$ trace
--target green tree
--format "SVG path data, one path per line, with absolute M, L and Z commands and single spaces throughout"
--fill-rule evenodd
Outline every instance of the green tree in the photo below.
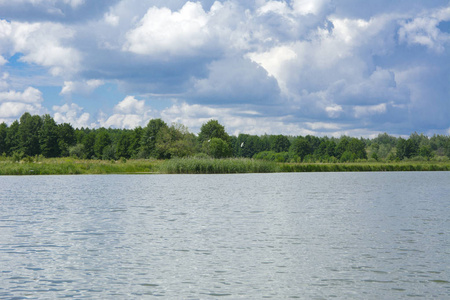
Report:
M 128 151 L 128 152 L 131 156 L 131 158 L 135 158 L 138 156 L 140 147 L 140 142 L 142 137 L 143 131 L 142 127 L 138 126 L 132 132 L 130 136 L 130 145 Z
M 256 153 L 260 152 L 262 148 L 261 144 L 262 144 L 260 137 L 253 135 L 243 134 L 239 134 L 239 135 L 236 140 L 234 147 L 235 156 L 240 157 L 244 157 L 249 158 L 253 157 Z
M 355 138 L 351 138 L 349 144 L 348 142 L 347 150 L 354 154 L 355 158 L 358 159 L 367 159 L 367 153 L 365 149 L 365 144 L 363 140 Z
M 217 120 L 209 120 L 208 122 L 204 123 L 201 127 L 200 132 L 198 136 L 198 140 L 200 144 L 213 138 L 218 138 L 228 143 L 230 142 L 230 138 L 228 134 L 226 133 L 225 128 L 224 126 L 220 124 Z
M 347 152 L 349 142 L 349 138 L 345 136 L 342 136 L 339 141 L 339 142 L 336 147 L 335 154 L 336 154 L 336 158 L 341 159 L 341 157 L 346 150 Z
M 129 158 L 131 157 L 130 149 L 131 143 L 131 139 L 132 131 L 124 130 L 120 136 L 117 142 L 116 147 L 116 152 L 118 157 Z
M 36 115 L 32 116 L 26 112 L 21 116 L 19 129 L 18 131 L 20 150 L 26 155 L 32 156 L 40 154 L 39 132 L 42 125 L 42 120 L 40 116 Z
M 7 149 L 6 137 L 7 135 L 8 128 L 7 124 L 3 122 L 3 123 L 0 124 L 0 154 L 1 156 L 4 152 L 5 154 L 9 152 L 9 149 Z
M 95 139 L 94 148 L 94 152 L 96 157 L 98 158 L 102 158 L 103 156 L 103 151 L 105 147 L 110 145 L 111 144 L 111 140 L 110 135 L 106 129 L 102 128 L 101 128 L 97 134 Z
M 15 152 L 19 151 L 20 146 L 19 133 L 19 123 L 16 119 L 7 129 L 5 141 L 6 145 L 7 152 L 5 153 L 8 155 L 12 155 L 13 152 Z
M 160 119 L 153 119 L 148 122 L 147 126 L 143 129 L 140 146 L 140 152 L 139 156 L 143 158 L 153 157 L 158 159 L 160 155 L 156 149 L 156 139 L 159 132 L 164 128 L 168 128 L 166 123 Z
M 299 157 L 302 162 L 304 159 L 307 155 L 312 154 L 312 148 L 307 139 L 303 137 L 297 137 L 292 143 L 290 147 L 290 149 L 291 155 L 295 157 L 295 156 Z
M 85 147 L 82 143 L 78 143 L 74 146 L 69 147 L 69 154 L 71 157 L 84 158 L 85 158 L 86 154 L 85 151 Z
M 434 156 L 430 145 L 424 145 L 420 147 L 419 151 L 419 155 L 428 159 L 430 159 Z
M 157 136 L 156 143 L 156 149 L 159 154 L 159 157 L 162 158 L 183 157 L 193 155 L 195 151 L 195 136 L 191 133 L 189 133 L 188 128 L 181 124 L 175 123 L 170 126 L 171 127 L 163 128 L 159 131 Z
M 326 138 L 324 138 L 321 142 L 318 147 L 315 151 L 314 154 L 317 158 L 322 159 L 327 159 L 331 157 L 335 157 L 336 143 L 333 141 Z
M 96 139 L 96 133 L 95 131 L 91 131 L 83 137 L 81 145 L 82 144 L 84 147 L 84 157 L 88 159 L 90 159 L 94 157 L 95 156 L 95 152 L 94 147 Z
M 410 158 L 416 155 L 417 155 L 419 148 L 418 150 L 418 145 L 414 139 L 410 139 L 406 140 L 400 137 L 397 141 L 397 157 L 401 160 L 405 158 Z
M 290 143 L 289 139 L 286 136 L 282 135 L 276 135 L 272 137 L 271 142 L 271 150 L 278 153 L 282 152 L 286 152 L 289 151 Z
M 65 123 L 58 125 L 58 142 L 62 157 L 63 156 L 69 156 L 69 147 L 74 146 L 76 143 L 76 137 L 74 128 L 68 123 Z
M 39 132 L 39 142 L 42 155 L 46 157 L 58 157 L 60 154 L 60 149 L 58 143 L 58 127 L 55 121 L 50 115 L 47 114 L 42 117 L 42 124 L 41 128 Z
M 221 158 L 230 157 L 232 152 L 229 143 L 220 138 L 212 138 L 209 140 L 204 142 L 204 148 L 206 149 L 206 153 L 212 157 L 215 158 Z

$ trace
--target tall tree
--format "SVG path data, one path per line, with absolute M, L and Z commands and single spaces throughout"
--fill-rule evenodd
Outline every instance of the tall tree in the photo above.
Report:
M 58 141 L 59 147 L 61 151 L 61 155 L 64 156 L 68 156 L 69 154 L 69 147 L 74 146 L 76 143 L 76 137 L 74 128 L 68 123 L 64 123 L 59 125 L 58 126 L 58 137 L 59 135 Z
M 95 139 L 94 148 L 94 152 L 96 157 L 98 158 L 102 158 L 104 149 L 111 144 L 111 140 L 110 135 L 106 129 L 105 128 L 101 128 L 97 134 Z
M 5 153 L 10 156 L 13 152 L 20 151 L 19 129 L 19 123 L 16 119 L 7 129 L 6 137 L 5 139 L 7 152 Z
M 4 153 L 8 153 L 7 145 L 6 140 L 7 132 L 8 128 L 6 122 L 5 124 L 4 122 L 0 124 L 0 155 Z
M 39 142 L 42 155 L 46 157 L 56 157 L 60 155 L 60 149 L 58 143 L 58 127 L 55 121 L 50 115 L 47 114 L 42 117 L 42 124 L 41 128 L 39 132 Z
M 21 116 L 20 120 L 20 124 L 18 132 L 19 137 L 20 149 L 26 155 L 32 156 L 40 154 L 39 134 L 42 124 L 42 120 L 40 116 L 36 115 L 32 116 L 27 112 Z
M 290 146 L 290 142 L 288 138 L 286 136 L 282 135 L 275 135 L 277 136 L 273 136 L 271 142 L 271 150 L 278 153 L 281 152 L 286 152 L 288 151 Z
M 220 124 L 217 120 L 209 120 L 208 122 L 204 123 L 201 127 L 200 132 L 198 136 L 198 140 L 200 144 L 213 138 L 218 138 L 223 140 L 228 143 L 230 142 L 230 138 L 228 134 L 226 133 L 225 128 L 224 126 Z
M 290 150 L 292 156 L 297 156 L 303 161 L 306 156 L 313 153 L 312 148 L 307 139 L 303 137 L 297 137 L 292 143 Z
M 159 132 L 164 128 L 168 128 L 167 124 L 163 120 L 159 119 L 153 119 L 148 122 L 147 126 L 143 129 L 140 146 L 140 152 L 139 156 L 146 158 L 151 157 L 159 158 L 159 154 L 156 149 L 156 139 Z

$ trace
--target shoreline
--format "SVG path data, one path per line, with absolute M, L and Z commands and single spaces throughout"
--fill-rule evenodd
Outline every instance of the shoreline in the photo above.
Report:
M 249 159 L 238 159 L 234 158 L 224 159 L 202 159 L 191 158 L 164 160 L 139 160 L 117 161 L 87 160 L 81 160 L 69 158 L 57 158 L 53 159 L 43 159 L 32 162 L 14 162 L 6 160 L 0 161 L 0 175 L 72 175 L 83 174 L 87 175 L 106 174 L 229 174 L 260 173 L 318 172 L 385 172 L 450 171 L 450 161 L 410 161 L 388 162 L 370 162 L 366 161 L 360 162 L 336 163 L 280 163 Z

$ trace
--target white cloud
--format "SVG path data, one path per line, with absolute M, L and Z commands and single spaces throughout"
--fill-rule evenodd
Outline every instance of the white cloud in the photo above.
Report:
M 167 8 L 161 8 L 153 7 L 149 9 L 136 28 L 127 33 L 127 43 L 124 48 L 124 50 L 140 54 L 152 55 L 166 53 L 173 55 L 187 55 L 196 53 L 199 48 L 205 44 L 209 36 L 209 31 L 207 25 L 209 16 L 203 9 L 199 2 L 194 3 L 189 1 L 177 12 L 173 12 Z
M 359 118 L 376 114 L 381 114 L 386 112 L 387 106 L 385 102 L 381 104 L 369 106 L 357 106 L 353 107 L 355 118 Z
M 295 11 L 301 15 L 306 15 L 310 14 L 317 15 L 321 13 L 331 1 L 329 0 L 292 0 L 292 4 Z
M 76 104 L 72 103 L 70 104 L 65 104 L 61 106 L 53 106 L 54 116 L 53 115 L 54 120 L 58 123 L 70 123 L 73 127 L 77 128 L 86 127 L 94 125 L 95 124 L 89 123 L 90 118 L 90 114 L 86 112 L 83 112 L 83 108 Z
M 23 92 L 12 91 L 6 92 L 1 92 L 0 95 L 0 102 L 17 102 L 34 103 L 43 102 L 42 93 L 38 90 L 34 88 L 30 87 Z
M 288 90 L 286 84 L 288 74 L 285 73 L 286 65 L 292 60 L 296 59 L 297 55 L 290 47 L 286 46 L 279 46 L 281 47 L 276 47 L 267 52 L 261 53 L 250 53 L 246 55 L 253 61 L 259 64 L 267 71 L 269 75 L 275 77 L 281 90 L 286 94 L 288 94 Z
M 12 22 L 13 30 L 11 38 L 14 44 L 14 51 L 26 54 L 20 60 L 29 63 L 34 63 L 49 68 L 52 75 L 63 75 L 67 72 L 72 73 L 77 71 L 80 66 L 81 56 L 78 51 L 72 48 L 61 45 L 61 40 L 72 38 L 75 32 L 59 24 L 45 23 L 32 23 L 34 24 Z
M 333 130 L 333 131 L 342 129 L 342 125 L 340 124 L 331 123 L 319 122 L 305 122 L 305 125 L 309 127 L 310 129 L 315 130 L 322 130 L 320 129 L 329 130 Z
M 342 106 L 338 105 L 334 105 L 330 106 L 327 106 L 325 109 L 327 113 L 330 118 L 335 118 L 339 117 L 339 116 L 343 111 L 343 110 Z
M 60 93 L 62 95 L 69 95 L 74 93 L 83 94 L 89 94 L 95 90 L 97 88 L 103 85 L 104 81 L 100 80 L 96 80 L 94 79 L 92 80 L 85 81 L 83 82 L 65 81 L 62 89 Z
M 313 131 L 303 128 L 299 123 L 290 123 L 286 122 L 289 117 L 255 117 L 255 111 L 248 115 L 245 110 L 241 110 L 237 107 L 231 108 L 216 108 L 195 104 L 191 105 L 187 103 L 184 102 L 180 103 L 176 103 L 172 106 L 163 110 L 160 114 L 162 119 L 169 123 L 175 122 L 183 124 L 189 128 L 192 132 L 198 133 L 201 126 L 209 120 L 216 119 L 223 125 L 229 134 L 238 135 L 239 133 L 256 134 L 261 135 L 266 134 L 279 134 L 281 133 L 295 135 L 302 135 L 313 134 Z
M 401 27 L 398 32 L 400 42 L 410 45 L 416 44 L 419 45 L 424 46 L 437 52 L 443 52 L 446 44 L 450 42 L 450 35 L 439 30 L 438 26 L 441 21 L 450 21 L 450 7 L 446 7 L 433 12 L 428 12 L 421 16 L 417 17 L 410 21 L 400 21 Z
M 0 92 L 0 118 L 2 121 L 11 122 L 14 120 L 19 118 L 23 113 L 28 112 L 31 114 L 41 114 L 44 110 L 41 104 L 43 102 L 42 93 L 38 90 L 29 86 L 25 91 L 21 92 L 13 91 L 4 92 Z
M 104 15 L 104 21 L 108 24 L 114 27 L 117 26 L 118 26 L 120 20 L 119 16 L 112 14 L 114 13 L 109 12 Z
M 79 52 L 72 47 L 64 46 L 63 42 L 71 39 L 74 35 L 75 31 L 62 25 L 54 23 L 35 23 L 9 22 L 4 20 L 0 20 L 0 53 L 5 53 L 12 55 L 18 53 L 23 54 L 20 61 L 32 64 L 36 64 L 48 68 L 51 74 L 57 76 L 66 76 L 78 71 L 80 66 L 81 56 Z
M 144 111 L 145 107 L 145 101 L 143 100 L 138 100 L 136 99 L 132 96 L 127 96 L 124 100 L 120 102 L 114 107 L 114 111 L 117 113 L 130 114 L 134 114 L 141 113 Z
M 132 129 L 141 126 L 145 126 L 148 121 L 151 117 L 152 111 L 151 109 L 145 106 L 145 100 L 138 100 L 131 96 L 127 96 L 126 98 L 117 104 L 114 108 L 114 114 L 109 117 L 105 120 L 100 120 L 99 125 L 107 128 L 111 127 L 116 128 L 128 128 Z

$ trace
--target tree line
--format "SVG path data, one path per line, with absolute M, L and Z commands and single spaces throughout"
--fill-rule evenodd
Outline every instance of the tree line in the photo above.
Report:
M 313 136 L 257 135 L 241 134 L 232 137 L 225 131 L 225 127 L 216 120 L 210 120 L 202 125 L 198 136 L 190 132 L 184 125 L 175 123 L 170 126 L 160 119 L 151 119 L 145 127 L 137 127 L 133 129 L 91 128 L 74 128 L 68 123 L 57 124 L 51 116 L 47 114 L 42 116 L 25 113 L 9 126 L 5 123 L 0 123 L 0 153 L 5 157 L 12 157 L 16 160 L 41 155 L 45 157 L 74 157 L 82 159 L 101 159 L 105 160 L 128 159 L 168 159 L 176 157 L 189 157 L 198 156 L 218 158 L 231 157 L 241 157 L 284 162 L 351 162 L 364 160 L 379 161 L 392 161 L 408 159 L 428 160 L 433 158 L 446 159 L 450 156 L 450 137 L 443 135 L 426 136 L 422 134 L 413 133 L 408 138 L 396 137 L 383 133 L 372 139 L 368 139 L 343 136 L 339 138 Z

